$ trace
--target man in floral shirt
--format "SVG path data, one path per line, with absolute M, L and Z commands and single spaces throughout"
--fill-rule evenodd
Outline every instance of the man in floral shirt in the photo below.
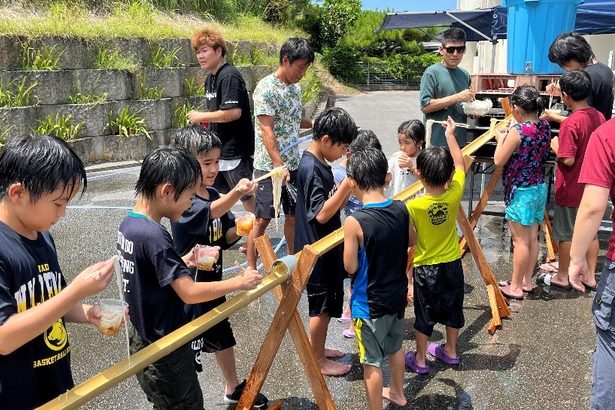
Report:
M 301 90 L 298 83 L 314 60 L 314 52 L 307 40 L 300 38 L 290 38 L 281 47 L 279 65 L 278 69 L 270 75 L 263 78 L 256 86 L 253 97 L 254 102 L 255 132 L 254 176 L 256 178 L 269 172 L 274 168 L 285 165 L 281 203 L 285 214 L 284 231 L 289 254 L 294 253 L 294 222 L 296 189 L 293 185 L 300 158 L 297 142 L 300 128 L 312 128 L 312 120 L 302 118 Z M 252 231 L 255 238 L 261 236 L 274 216 L 274 207 L 271 177 L 260 182 L 256 195 L 256 222 Z M 256 267 L 255 249 L 248 249 L 248 261 L 251 267 Z

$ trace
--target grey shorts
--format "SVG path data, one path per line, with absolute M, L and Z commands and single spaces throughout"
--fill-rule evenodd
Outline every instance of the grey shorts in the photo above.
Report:
M 216 177 L 213 187 L 220 193 L 225 194 L 232 190 L 242 178 L 252 179 L 253 175 L 253 158 L 242 158 L 239 164 L 234 169 L 227 171 L 220 171 Z M 252 198 L 254 196 L 252 195 L 240 197 L 242 201 L 246 201 Z
M 396 314 L 394 315 L 386 315 L 378 318 L 370 319 L 353 319 L 359 353 L 359 358 L 361 363 L 381 368 L 385 357 L 393 355 L 401 349 L 403 340 L 404 328 L 404 318 Z
M 193 363 L 194 356 L 189 344 L 181 347 L 159 360 L 149 365 L 137 373 L 136 377 L 147 398 L 153 405 L 153 409 L 203 410 L 204 405 L 202 392 Z M 132 355 L 147 346 L 134 327 L 130 326 L 129 332 L 130 338 L 130 351 Z
M 599 282 L 597 286 L 596 293 L 592 306 L 594 323 L 596 327 L 597 339 L 596 350 L 594 354 L 592 375 L 593 383 L 591 397 L 591 410 L 598 410 L 612 409 L 615 396 L 615 354 L 615 315 L 613 311 L 613 305 L 615 297 L 615 261 L 607 259 Z
M 556 205 L 554 207 L 553 230 L 553 239 L 558 242 L 567 242 L 572 240 L 573 231 L 578 209 L 578 208 L 563 207 Z M 597 236 L 593 239 L 597 239 Z

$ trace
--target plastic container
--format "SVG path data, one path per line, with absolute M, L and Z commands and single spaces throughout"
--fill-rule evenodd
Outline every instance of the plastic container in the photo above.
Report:
M 101 308 L 101 317 L 99 327 L 99 331 L 106 336 L 116 336 L 121 327 L 125 313 L 125 308 L 128 307 L 127 303 L 116 299 L 101 299 L 99 303 Z
M 512 74 L 559 74 L 563 71 L 557 65 L 550 62 L 548 58 L 548 50 L 554 39 L 561 33 L 573 31 L 575 22 L 577 5 L 583 0 L 502 0 L 502 6 L 507 7 L 507 71 Z

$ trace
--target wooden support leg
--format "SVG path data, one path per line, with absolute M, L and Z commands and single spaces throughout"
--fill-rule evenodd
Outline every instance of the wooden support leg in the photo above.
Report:
M 299 313 L 295 310 L 292 316 L 289 328 L 290 334 L 312 389 L 313 396 L 317 404 L 318 408 L 328 408 L 328 403 L 334 403 L 327 385 L 318 365 L 302 321 Z M 255 243 L 266 272 L 270 272 L 272 264 L 276 258 L 272 245 L 268 236 L 264 235 L 256 239 Z M 274 288 L 273 292 L 278 300 L 281 301 L 283 297 L 283 290 L 289 285 L 284 285 Z
M 472 229 L 476 227 L 477 223 L 489 200 L 492 193 L 496 187 L 498 182 L 501 177 L 502 171 L 502 167 L 496 167 L 479 201 L 473 211 L 469 221 Z M 463 255 L 467 250 L 467 241 L 464 235 L 460 242 L 460 248 Z
M 558 244 L 554 241 L 552 236 L 553 230 L 549 217 L 546 211 L 545 211 L 543 220 L 542 225 L 544 235 L 547 249 L 547 262 L 551 262 L 556 260 L 556 255 L 558 251 Z
M 492 319 L 489 325 L 488 330 L 489 334 L 493 335 L 497 329 L 501 328 L 501 320 L 500 313 L 498 307 L 498 302 L 496 298 L 496 292 L 495 288 L 493 284 L 488 284 L 487 289 L 488 297 L 492 315 Z
M 275 314 L 260 351 L 249 377 L 244 391 L 237 406 L 238 409 L 250 409 L 253 404 L 257 393 L 261 390 L 272 363 L 279 349 L 286 331 L 289 327 L 310 273 L 318 259 L 318 254 L 310 245 L 306 245 L 301 252 L 297 265 L 290 279 L 291 285 L 287 286 L 279 306 Z M 328 409 L 336 409 L 332 400 L 319 408 Z M 309 371 L 321 373 L 317 365 L 315 370 L 312 365 L 306 362 Z
M 468 246 L 473 256 L 486 285 L 493 285 L 493 289 L 495 294 L 495 299 L 500 317 L 510 317 L 510 311 L 506 300 L 500 290 L 492 271 L 476 238 L 465 213 L 461 205 L 459 208 L 457 219 L 465 237 L 467 240 Z

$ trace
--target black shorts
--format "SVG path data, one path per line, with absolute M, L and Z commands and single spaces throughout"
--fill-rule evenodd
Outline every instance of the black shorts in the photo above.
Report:
M 236 341 L 230 323 L 226 318 L 209 329 L 191 341 L 191 346 L 194 357 L 194 367 L 198 372 L 202 372 L 201 352 L 208 353 L 213 353 L 227 349 L 236 346 Z M 215 300 L 194 305 L 194 316 L 195 318 L 214 309 L 226 300 L 224 297 Z
M 340 317 L 342 313 L 344 300 L 344 278 L 346 277 L 342 262 L 341 246 L 338 246 L 325 254 L 318 259 L 308 280 L 306 287 L 308 298 L 309 312 L 309 316 L 316 316 L 320 314 L 326 313 L 331 317 Z
M 463 312 L 464 288 L 464 280 L 463 271 L 460 259 L 450 262 L 414 267 L 413 278 L 415 322 L 414 329 L 428 336 L 432 335 L 434 324 L 439 323 L 454 328 L 462 328 L 465 323 Z
M 189 345 L 184 345 L 161 359 L 149 365 L 135 375 L 147 398 L 153 405 L 153 409 L 203 410 L 204 406 L 202 391 L 195 371 L 193 367 L 193 355 Z M 134 327 L 130 326 L 130 351 L 132 355 L 147 346 Z
M 255 216 L 261 218 L 270 219 L 274 218 L 273 190 L 271 177 L 259 182 L 259 186 L 256 193 L 256 201 Z M 282 186 L 281 199 L 281 203 L 284 215 L 294 215 L 295 211 L 297 191 L 295 184 L 297 171 L 290 171 L 290 182 Z M 254 171 L 254 177 L 257 178 L 267 173 L 268 172 L 256 169 Z
M 232 190 L 242 178 L 252 179 L 254 170 L 253 165 L 253 159 L 250 157 L 246 158 L 242 158 L 239 164 L 234 169 L 227 171 L 220 171 L 217 175 L 213 186 L 219 193 L 225 194 Z M 247 196 L 242 196 L 240 200 L 246 201 L 252 198 L 252 194 Z

